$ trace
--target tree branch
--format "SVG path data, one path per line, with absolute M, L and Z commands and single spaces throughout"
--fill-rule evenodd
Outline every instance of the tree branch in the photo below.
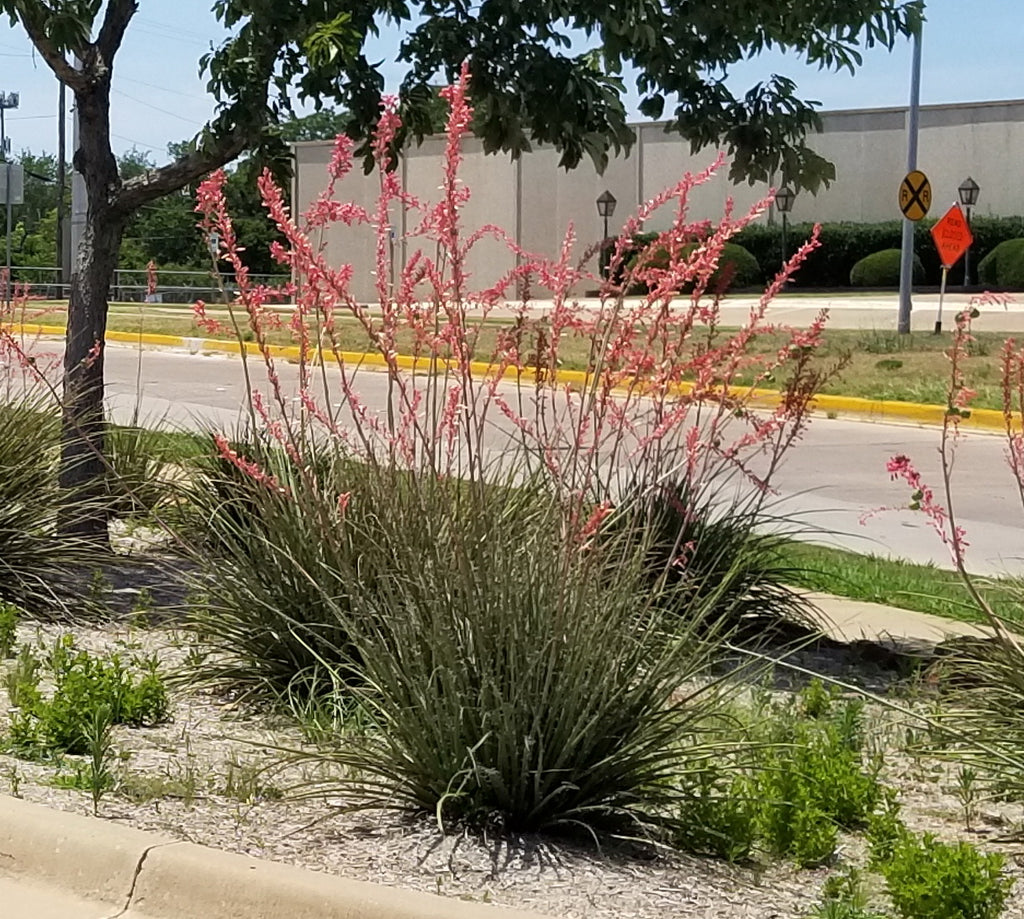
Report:
M 132 178 L 124 182 L 113 203 L 113 208 L 127 216 L 146 203 L 180 189 L 213 170 L 222 167 L 242 153 L 252 142 L 251 132 L 236 128 L 229 133 L 219 138 L 210 146 L 195 151 L 163 167 Z
M 111 61 L 122 43 L 127 26 L 138 8 L 137 0 L 109 0 L 103 22 L 96 42 L 96 46 L 104 64 L 108 69 L 111 65 Z
M 83 73 L 72 66 L 66 59 L 62 51 L 47 37 L 44 25 L 31 19 L 27 14 L 21 18 L 21 23 L 37 51 L 59 80 L 74 92 L 84 91 L 87 87 L 88 83 Z

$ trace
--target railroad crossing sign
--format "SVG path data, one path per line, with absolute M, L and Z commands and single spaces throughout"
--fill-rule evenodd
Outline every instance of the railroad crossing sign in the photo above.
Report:
M 906 218 L 912 221 L 919 221 L 927 215 L 932 201 L 932 192 L 930 183 L 926 175 L 918 169 L 910 172 L 902 181 L 899 190 L 899 202 L 900 210 Z
M 955 203 L 932 228 L 931 233 L 940 257 L 940 261 L 944 269 L 948 270 L 955 264 L 973 243 L 973 235 L 968 225 L 964 214 L 959 204 Z

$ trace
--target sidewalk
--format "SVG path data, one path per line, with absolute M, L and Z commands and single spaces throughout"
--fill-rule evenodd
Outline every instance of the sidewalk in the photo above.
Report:
M 810 593 L 807 597 L 819 612 L 818 625 L 826 636 L 843 644 L 864 641 L 901 651 L 929 655 L 934 652 L 936 646 L 949 639 L 960 637 L 990 638 L 992 631 L 983 626 L 944 618 L 930 614 L 879 604 L 825 594 Z

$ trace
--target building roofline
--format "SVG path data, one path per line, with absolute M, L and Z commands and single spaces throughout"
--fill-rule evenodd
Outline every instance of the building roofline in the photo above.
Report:
M 948 103 L 932 103 L 919 106 L 922 112 L 964 111 L 971 109 L 984 109 L 1000 107 L 1020 107 L 1024 112 L 1024 99 L 1011 99 Z M 906 113 L 909 108 L 908 104 L 901 106 L 894 106 L 836 109 L 821 109 L 816 113 L 823 119 L 839 116 L 848 117 Z M 658 120 L 654 121 L 633 121 L 628 123 L 630 128 L 650 128 L 665 127 L 670 124 L 670 120 Z M 294 148 L 320 145 L 333 143 L 333 140 L 308 140 L 304 141 L 291 142 L 290 146 Z

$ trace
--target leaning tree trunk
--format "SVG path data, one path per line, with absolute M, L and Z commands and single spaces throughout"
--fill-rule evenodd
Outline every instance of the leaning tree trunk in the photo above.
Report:
M 116 266 L 125 219 L 115 200 L 119 182 L 116 162 L 110 150 L 108 112 L 109 84 L 104 82 L 76 95 L 82 141 L 74 156 L 75 167 L 84 178 L 88 206 L 84 230 L 78 250 L 72 253 L 73 262 L 64 363 L 60 482 L 65 494 L 60 532 L 107 544 L 107 531 L 104 384 L 104 342 L 110 284 Z

